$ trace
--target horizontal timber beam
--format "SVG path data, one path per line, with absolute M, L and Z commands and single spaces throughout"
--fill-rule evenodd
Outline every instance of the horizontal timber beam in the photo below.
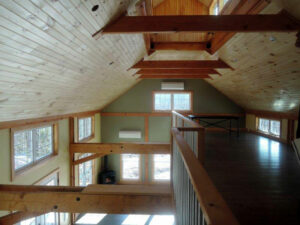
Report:
M 224 69 L 231 68 L 229 65 L 220 59 L 218 60 L 161 60 L 153 61 L 155 60 L 150 60 L 144 61 L 146 60 L 141 60 L 131 67 L 133 69 L 211 69 L 220 68 Z
M 36 213 L 59 212 L 84 213 L 88 212 L 93 213 L 130 214 L 166 214 L 173 213 L 173 206 L 171 195 L 170 187 L 166 187 L 163 190 L 162 187 L 137 185 L 136 187 L 132 187 L 132 185 L 93 185 L 89 186 L 82 191 L 75 192 L 73 191 L 66 191 L 65 187 L 60 187 L 64 190 L 60 191 L 58 186 L 56 191 L 53 191 L 49 186 L 37 186 L 37 191 L 32 191 L 31 186 L 24 186 L 16 187 L 16 185 L 0 185 L 0 210 L 11 211 L 33 212 Z
M 153 51 L 160 50 L 181 50 L 192 51 L 196 51 L 207 50 L 207 43 L 205 42 L 155 42 L 151 43 L 151 50 L 155 50 Z
M 140 69 L 140 70 L 136 72 L 136 74 L 147 75 L 154 75 L 152 74 L 159 75 L 190 75 L 209 74 L 219 74 L 220 76 L 220 73 L 214 69 Z
M 76 143 L 74 144 L 70 144 L 70 152 L 73 153 L 91 153 L 112 154 L 166 154 L 170 154 L 170 144 L 164 144 L 142 143 Z
M 213 79 L 208 75 L 142 75 L 138 77 L 141 79 Z
M 217 15 L 219 16 L 211 15 L 178 16 L 123 16 L 113 23 L 112 23 L 97 32 L 92 36 L 97 39 L 103 34 L 150 33 L 162 33 L 169 32 L 167 33 L 188 32 L 262 32 L 283 32 L 300 31 L 300 22 L 293 18 L 287 13 L 282 13 L 274 15 Z
M 155 112 L 151 113 L 140 113 L 124 112 L 101 112 L 100 116 L 112 116 L 129 117 L 149 117 L 147 116 L 154 117 L 167 117 L 171 116 L 171 113 L 169 112 L 163 112 L 159 113 Z

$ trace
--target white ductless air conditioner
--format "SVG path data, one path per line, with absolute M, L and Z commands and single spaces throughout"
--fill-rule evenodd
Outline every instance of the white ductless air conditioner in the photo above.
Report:
M 141 132 L 142 131 L 136 130 L 120 130 L 119 133 L 119 138 L 129 138 L 140 139 L 142 135 Z
M 162 82 L 161 85 L 161 90 L 184 90 L 184 82 Z

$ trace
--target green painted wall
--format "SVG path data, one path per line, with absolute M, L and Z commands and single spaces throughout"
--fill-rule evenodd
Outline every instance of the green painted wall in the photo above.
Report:
M 244 113 L 243 109 L 237 105 L 228 98 L 221 93 L 216 89 L 206 82 L 202 80 L 184 80 L 185 86 L 185 90 L 189 90 L 194 92 L 194 101 L 193 108 L 194 112 L 199 113 Z M 104 112 L 152 112 L 152 91 L 156 91 L 161 90 L 161 84 L 162 80 L 156 79 L 151 80 L 144 80 L 139 83 L 115 101 L 102 110 Z
M 201 80 L 184 80 L 185 86 L 185 90 L 193 91 L 193 111 L 196 113 L 244 113 L 243 109 L 237 105 L 205 81 Z M 101 126 L 102 142 L 106 143 L 131 142 L 144 142 L 144 117 L 120 117 L 102 116 L 101 121 Z M 152 92 L 161 90 L 161 84 L 162 80 L 156 79 L 158 80 L 143 80 L 123 95 L 102 110 L 104 112 L 152 112 Z M 170 139 L 171 117 L 149 117 L 149 142 L 169 142 Z M 137 140 L 131 139 L 127 140 L 118 138 L 118 132 L 123 129 L 127 129 L 142 130 L 142 138 Z M 117 175 L 117 179 L 119 182 L 120 172 L 120 155 L 110 155 L 108 160 L 110 169 L 116 170 Z M 143 165 L 143 174 L 142 178 L 144 179 L 144 173 L 145 169 Z M 149 162 L 149 168 L 151 166 L 151 162 Z

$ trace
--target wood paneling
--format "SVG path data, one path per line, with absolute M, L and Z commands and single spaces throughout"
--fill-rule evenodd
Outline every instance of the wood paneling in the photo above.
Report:
M 90 36 L 98 30 L 117 14 L 124 11 L 129 6 L 129 0 L 100 1 L 96 0 L 92 1 L 67 0 L 63 1 L 47 1 L 43 0 L 33 1 L 26 0 L 22 1 L 14 0 L 10 1 L 0 1 L 0 69 L 1 73 L 0 82 L 0 121 L 6 121 L 19 119 L 32 118 L 94 110 L 99 109 L 115 97 L 133 85 L 136 81 L 126 69 L 145 53 L 142 35 L 105 37 L 96 41 Z M 90 11 L 94 4 L 99 4 L 99 9 L 95 12 Z M 99 94 L 102 90 L 105 95 Z
M 203 4 L 197 0 L 165 0 L 164 2 L 160 3 L 157 7 L 153 8 L 153 15 L 195 15 L 208 15 L 208 7 Z M 207 42 L 208 38 L 207 34 L 198 32 L 199 33 L 188 33 L 190 34 L 182 33 L 170 34 L 166 33 L 162 34 L 152 34 L 150 39 L 154 42 Z

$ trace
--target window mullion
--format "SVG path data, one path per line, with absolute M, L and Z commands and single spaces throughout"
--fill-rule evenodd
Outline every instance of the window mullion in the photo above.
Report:
M 33 129 L 32 132 L 32 147 L 33 161 L 34 163 L 36 160 L 36 129 Z

